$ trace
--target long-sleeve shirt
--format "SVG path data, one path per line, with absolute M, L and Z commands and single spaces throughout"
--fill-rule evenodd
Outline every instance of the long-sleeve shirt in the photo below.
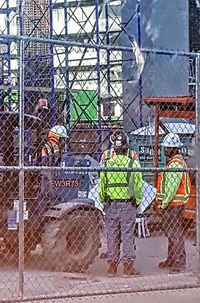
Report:
M 182 172 L 165 172 L 164 175 L 164 181 L 165 179 L 164 185 L 165 183 L 164 190 L 164 196 L 162 204 L 167 206 L 170 202 L 174 200 L 175 196 L 180 185 L 180 184 L 183 174 Z M 172 168 L 183 168 L 183 165 L 179 164 L 181 163 L 173 162 L 167 167 Z
M 129 199 L 133 197 L 136 199 L 136 204 L 138 205 L 142 202 L 143 198 L 143 181 L 141 172 L 121 172 L 117 171 L 117 168 L 131 167 L 129 165 L 131 159 L 129 157 L 122 155 L 117 155 L 112 158 L 106 161 L 106 167 L 116 169 L 116 171 L 110 172 L 100 172 L 100 182 L 99 199 L 103 204 L 108 196 L 111 200 L 125 200 Z M 132 164 L 131 168 L 139 168 L 140 166 L 139 161 L 135 160 L 131 162 Z M 130 174 L 129 183 L 125 185 L 127 178 L 127 174 Z M 113 186 L 107 186 L 108 184 Z M 121 184 L 121 188 L 120 185 L 118 185 Z

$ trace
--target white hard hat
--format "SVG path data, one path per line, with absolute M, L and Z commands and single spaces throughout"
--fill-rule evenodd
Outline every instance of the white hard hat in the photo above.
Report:
M 61 138 L 66 138 L 68 137 L 67 130 L 64 126 L 60 125 L 55 125 L 57 126 L 52 127 L 49 132 L 49 136 L 54 135 Z
M 180 140 L 179 136 L 177 134 L 170 132 L 172 133 L 167 134 L 164 138 L 163 142 L 160 144 L 164 147 L 170 147 L 168 148 L 172 147 L 171 148 L 175 147 L 179 148 L 177 147 L 182 147 L 183 145 Z

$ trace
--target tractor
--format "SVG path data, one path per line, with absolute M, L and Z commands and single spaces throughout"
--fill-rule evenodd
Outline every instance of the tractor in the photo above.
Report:
M 77 272 L 85 272 L 97 256 L 101 245 L 100 240 L 100 236 L 102 217 L 102 211 L 95 206 L 95 200 L 87 198 L 91 187 L 91 178 L 86 169 L 91 166 L 91 161 L 83 156 L 64 153 L 62 160 L 62 167 L 66 166 L 69 169 L 57 170 L 52 168 L 44 170 L 36 170 L 30 166 L 41 166 L 41 151 L 43 142 L 44 132 L 40 118 L 25 114 L 24 119 L 25 137 L 24 156 L 25 166 L 30 168 L 24 171 L 25 178 L 24 185 L 24 253 L 25 261 L 30 260 L 32 252 L 39 243 L 42 248 L 42 262 L 47 270 Z M 0 252 L 3 260 L 9 255 L 16 259 L 19 251 L 19 170 L 15 169 L 18 165 L 19 157 L 18 135 L 19 137 L 19 117 L 17 113 L 7 112 L 0 112 L 0 122 L 1 126 L 0 131 L 0 164 L 3 168 L 0 175 Z M 76 166 L 86 168 L 83 172 L 74 169 Z

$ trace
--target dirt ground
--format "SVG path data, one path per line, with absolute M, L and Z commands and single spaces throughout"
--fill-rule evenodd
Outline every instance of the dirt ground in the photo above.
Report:
M 73 297 L 74 302 L 77 302 L 77 296 L 83 297 L 88 296 L 91 300 L 94 295 L 102 295 L 109 294 L 109 299 L 115 294 L 121 293 L 125 294 L 135 292 L 149 291 L 154 290 L 153 293 L 157 290 L 191 287 L 197 286 L 198 281 L 197 277 L 194 273 L 197 268 L 197 258 L 196 249 L 192 240 L 186 240 L 187 260 L 187 270 L 183 273 L 170 275 L 167 270 L 158 269 L 157 265 L 160 260 L 164 259 L 166 255 L 167 243 L 165 238 L 161 236 L 152 236 L 150 237 L 137 239 L 137 249 L 136 268 L 142 274 L 138 277 L 128 278 L 122 278 L 122 266 L 119 267 L 118 276 L 114 278 L 107 278 L 106 273 L 107 263 L 103 260 L 97 259 L 86 274 L 80 274 L 53 272 L 43 271 L 40 266 L 41 260 L 40 256 L 35 256 L 35 265 L 25 270 L 24 278 L 24 295 L 27 299 L 42 298 L 47 302 L 51 298 L 68 298 Z M 0 275 L 0 300 L 11 299 L 17 299 L 19 291 L 19 278 L 18 269 L 10 265 L 1 268 Z M 148 301 L 140 301 L 137 298 L 137 302 L 142 302 L 146 303 Z M 105 302 L 104 295 L 101 302 Z M 51 302 L 59 302 L 58 299 Z M 169 302 L 167 301 L 158 301 L 161 302 Z M 93 301 L 97 303 L 101 301 Z M 106 301 L 107 302 L 115 302 L 113 301 Z M 196 301 L 190 301 L 193 303 Z

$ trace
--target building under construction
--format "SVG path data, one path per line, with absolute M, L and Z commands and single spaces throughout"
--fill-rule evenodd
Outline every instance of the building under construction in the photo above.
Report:
M 91 145 L 101 146 L 113 127 L 124 127 L 127 132 L 149 123 L 149 109 L 142 101 L 144 96 L 187 95 L 194 92 L 194 62 L 185 62 L 189 59 L 177 57 L 170 60 L 162 55 L 152 55 L 139 50 L 149 48 L 176 49 L 176 45 L 185 51 L 194 48 L 194 27 L 190 21 L 191 32 L 189 36 L 189 26 L 188 11 L 199 13 L 193 1 L 176 1 L 173 8 L 167 4 L 161 9 L 159 2 L 136 0 L 112 0 L 108 1 L 100 0 L 79 1 L 63 0 L 28 0 L 22 1 L 0 0 L 0 6 L 1 24 L 0 22 L 1 35 L 14 35 L 38 38 L 38 41 L 25 41 L 25 67 L 24 71 L 25 109 L 27 113 L 33 113 L 39 99 L 48 99 L 50 126 L 60 121 L 65 124 L 71 134 L 71 144 L 79 142 L 82 147 L 88 144 L 87 139 L 93 129 L 98 130 L 91 141 Z M 1 108 L 5 110 L 17 110 L 18 106 L 19 90 L 19 46 L 17 41 L 3 39 L 0 51 L 0 82 L 2 90 Z M 173 26 L 164 27 L 167 22 L 174 19 L 180 10 L 184 13 L 176 21 L 176 31 Z M 47 43 L 48 39 L 53 40 L 69 41 L 67 45 Z M 161 32 L 155 33 L 149 25 L 159 25 Z M 166 20 L 157 15 L 165 11 Z M 83 141 L 78 137 L 84 132 Z M 178 35 L 183 31 L 184 36 Z M 106 48 L 111 45 L 112 49 Z M 171 73 L 170 77 L 166 76 Z
M 0 0 L 0 229 L 0 303 L 11 302 L 55 301 L 99 296 L 141 292 L 175 289 L 200 287 L 200 261 L 200 193 L 199 180 L 200 164 L 197 156 L 200 152 L 200 84 L 199 21 L 200 0 L 165 1 L 161 0 Z M 118 146 L 122 147 L 124 157 L 115 166 L 113 159 L 106 165 L 98 160 L 117 152 Z M 110 136 L 114 129 L 123 129 L 129 137 L 122 136 L 116 139 L 116 150 L 110 149 L 114 136 Z M 120 261 L 119 271 L 111 277 L 106 276 L 107 261 L 112 260 L 115 268 Z M 123 265 L 134 265 L 137 271 L 122 274 Z M 119 213 L 108 218 L 105 213 L 113 208 Z M 165 136 L 170 132 L 171 141 L 165 145 L 161 144 Z M 167 254 L 166 243 L 168 237 L 168 260 L 163 262 Z M 157 207 L 158 197 L 158 192 L 163 203 Z M 171 154 L 169 158 L 163 147 L 167 147 Z M 113 257 L 106 259 L 113 250 Z M 136 262 L 134 254 L 137 243 Z M 124 204 L 129 208 L 124 213 Z M 113 226 L 108 229 L 105 222 Z M 170 217 L 163 219 L 166 212 Z M 102 152 L 109 147 L 108 153 Z

